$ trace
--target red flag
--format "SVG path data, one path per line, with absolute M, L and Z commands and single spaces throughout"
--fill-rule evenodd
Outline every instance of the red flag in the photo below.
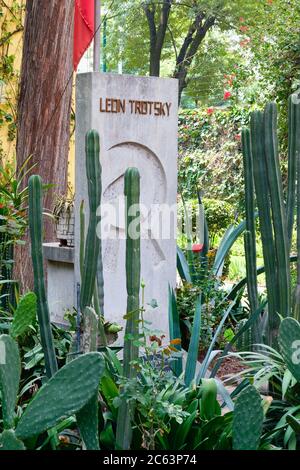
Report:
M 75 0 L 75 8 L 74 31 L 74 43 L 73 62 L 74 70 L 76 71 L 80 60 L 86 50 L 89 46 L 94 36 L 95 22 L 94 0 Z

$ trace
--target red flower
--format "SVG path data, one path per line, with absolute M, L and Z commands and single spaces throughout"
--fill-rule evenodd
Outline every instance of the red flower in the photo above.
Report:
M 228 100 L 231 96 L 231 92 L 229 91 L 225 91 L 224 94 L 224 98 L 223 96 L 224 100 Z
M 243 39 L 245 40 L 240 41 L 239 45 L 242 47 L 245 47 L 250 41 L 249 37 L 248 39 Z
M 234 137 L 236 141 L 240 141 L 241 139 L 241 134 L 236 134 Z
M 192 249 L 192 250 L 194 253 L 198 253 L 202 251 L 203 250 L 203 246 L 205 245 L 201 244 L 193 244 Z
M 239 28 L 241 32 L 247 32 L 249 29 L 249 27 L 245 25 L 241 25 L 243 26 L 239 26 L 241 27 Z
M 209 115 L 213 114 L 214 110 L 214 108 L 213 107 L 209 107 L 209 109 L 208 107 L 206 111 L 207 113 Z

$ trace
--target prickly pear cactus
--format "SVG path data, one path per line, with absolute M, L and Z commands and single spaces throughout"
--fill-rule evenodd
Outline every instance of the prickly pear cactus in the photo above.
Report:
M 237 350 L 240 351 L 250 351 L 252 348 L 252 333 L 250 328 L 248 328 L 241 336 L 237 338 L 236 345 Z M 238 323 L 237 332 L 238 333 L 244 326 L 247 322 L 247 319 L 243 319 Z
M 13 430 L 5 430 L 0 436 L 0 451 L 2 450 L 9 451 L 14 450 L 12 451 L 21 450 L 25 450 L 25 446 L 24 446 L 23 442 L 18 439 L 17 438 Z
M 12 428 L 14 423 L 14 415 L 18 391 L 21 372 L 21 363 L 17 344 L 9 335 L 0 335 L 0 385 L 2 408 L 2 413 L 4 428 L 7 429 Z
M 236 401 L 233 416 L 233 450 L 256 450 L 258 447 L 262 431 L 264 416 L 261 397 L 253 385 L 249 385 L 241 392 Z
M 100 353 L 94 352 L 83 355 L 70 362 L 57 372 L 39 391 L 27 407 L 16 428 L 16 437 L 23 440 L 39 434 L 56 425 L 61 420 L 76 413 L 84 407 L 95 394 L 98 389 L 99 383 L 105 367 L 103 357 Z
M 76 418 L 82 439 L 87 450 L 99 450 L 99 437 L 98 404 L 98 390 L 88 403 L 76 414 Z
M 280 325 L 278 342 L 283 357 L 286 363 L 288 368 L 295 378 L 300 382 L 300 326 L 299 322 L 294 319 L 289 317 L 282 320 Z
M 12 324 L 11 328 L 10 333 L 13 338 L 16 338 L 25 334 L 31 326 L 36 322 L 37 310 L 37 299 L 36 295 L 32 292 L 28 292 L 21 298 L 19 302 L 13 318 Z

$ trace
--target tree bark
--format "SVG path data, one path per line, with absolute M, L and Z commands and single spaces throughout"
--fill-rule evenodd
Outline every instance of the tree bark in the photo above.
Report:
M 28 166 L 35 165 L 33 172 L 39 174 L 42 178 L 44 183 L 50 183 L 55 186 L 46 192 L 44 200 L 44 207 L 48 210 L 52 208 L 54 193 L 65 193 L 67 186 L 67 171 L 69 147 L 71 102 L 72 92 L 74 9 L 74 0 L 27 0 L 19 101 L 18 106 L 17 162 L 18 169 L 31 156 Z M 18 247 L 15 263 L 15 278 L 19 280 L 23 289 L 32 288 L 33 283 L 28 238 L 24 247 Z M 46 241 L 54 241 L 53 224 L 47 220 L 44 226 Z
M 208 31 L 215 23 L 215 17 L 209 17 L 204 21 L 205 16 L 203 12 L 199 12 L 196 17 L 187 34 L 185 38 L 177 58 L 176 64 L 176 68 L 173 76 L 179 80 L 179 104 L 181 100 L 183 89 L 187 86 L 187 80 L 188 70 L 192 62 L 194 57 L 198 50 Z
M 161 7 L 159 24 L 157 28 L 155 20 L 156 7 L 154 3 L 148 2 L 143 6 L 146 16 L 149 28 L 150 38 L 150 76 L 160 76 L 160 68 L 161 56 L 164 42 L 168 25 L 169 16 L 173 0 L 163 0 L 163 3 Z

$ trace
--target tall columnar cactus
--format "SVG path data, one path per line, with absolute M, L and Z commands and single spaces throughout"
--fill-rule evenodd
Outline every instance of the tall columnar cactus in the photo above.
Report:
M 102 347 L 107 345 L 106 337 L 102 320 L 102 313 L 100 307 L 97 282 L 95 281 L 93 300 L 94 308 L 91 306 L 86 306 L 82 313 L 82 327 L 83 333 L 81 339 L 82 352 L 95 351 L 98 347 L 98 333 Z M 80 207 L 80 270 L 81 278 L 83 281 L 84 271 L 85 247 L 85 222 L 84 203 L 82 200 Z M 98 257 L 102 255 L 99 253 Z
M 245 192 L 246 229 L 244 236 L 245 254 L 246 258 L 247 286 L 251 314 L 257 311 L 259 305 L 258 296 L 257 275 L 256 252 L 256 236 L 255 213 L 254 181 L 253 178 L 253 166 L 251 150 L 250 131 L 247 129 L 243 129 L 242 134 L 242 141 L 244 170 Z M 261 343 L 261 337 L 258 322 L 256 321 L 252 328 L 253 338 L 255 343 Z
M 292 233 L 294 218 L 294 214 L 295 198 L 297 203 L 297 253 L 300 254 L 300 103 L 299 91 L 291 95 L 289 105 L 289 166 L 288 199 L 288 204 L 289 240 L 289 244 L 291 244 Z M 300 258 L 298 255 L 297 266 L 297 280 L 293 298 L 293 316 L 298 320 L 300 320 Z M 297 179 L 297 189 L 295 192 L 296 181 Z
M 126 206 L 126 277 L 127 299 L 127 320 L 125 333 L 123 363 L 123 373 L 124 377 L 130 379 L 134 378 L 136 374 L 136 370 L 131 362 L 138 359 L 139 349 L 134 343 L 134 339 L 138 337 L 139 329 L 140 285 L 141 266 L 140 253 L 140 215 L 139 211 L 140 189 L 140 176 L 137 168 L 128 168 L 125 174 L 125 181 L 124 190 Z M 132 407 L 123 400 L 119 408 L 118 414 L 116 440 L 116 448 L 125 450 L 130 448 L 132 435 L 131 424 Z
M 270 344 L 276 345 L 279 322 L 279 315 L 286 317 L 292 315 L 298 319 L 300 315 L 300 262 L 298 258 L 297 269 L 297 285 L 294 293 L 293 306 L 291 300 L 290 259 L 290 254 L 294 222 L 294 214 L 297 199 L 297 251 L 300 252 L 300 100 L 298 91 L 289 97 L 289 131 L 288 154 L 288 180 L 286 202 L 284 196 L 278 151 L 277 132 L 277 111 L 275 103 L 268 103 L 263 113 L 258 111 L 252 113 L 250 126 L 251 130 L 251 144 L 249 148 L 247 141 L 249 131 L 245 130 L 243 136 L 245 175 L 249 185 L 251 174 L 249 170 L 249 161 L 253 160 L 253 171 L 257 204 L 259 213 L 260 226 L 263 249 L 268 297 L 269 339 Z M 246 248 L 247 276 L 254 277 L 254 267 L 250 268 L 249 265 L 254 258 L 254 247 L 247 241 Z M 246 183 L 246 204 L 249 196 Z M 249 268 L 252 272 L 253 276 L 249 276 Z
M 276 335 L 278 324 L 277 316 L 278 304 L 278 281 L 276 273 L 276 267 L 275 246 L 274 242 L 272 221 L 268 187 L 268 178 L 267 167 L 265 157 L 265 153 L 263 117 L 263 113 L 259 111 L 255 111 L 251 116 L 251 144 L 253 163 L 253 171 L 255 186 L 257 206 L 258 206 L 260 227 L 266 276 L 266 281 L 268 296 L 269 330 L 268 334 L 269 338 L 269 343 L 272 344 Z
M 282 180 L 280 166 L 278 149 L 277 126 L 277 109 L 275 103 L 270 103 L 266 105 L 264 112 L 264 127 L 265 153 L 268 175 L 268 180 L 272 212 L 272 216 L 276 254 L 279 302 L 278 313 L 284 317 L 290 315 L 290 276 L 289 253 L 287 222 L 286 212 L 283 194 Z
M 126 334 L 138 335 L 139 327 L 138 323 L 139 317 L 140 298 L 139 300 L 140 290 L 141 262 L 140 255 L 140 215 L 139 211 L 140 193 L 140 176 L 137 168 L 129 168 L 125 174 L 124 192 L 126 203 L 126 277 L 127 299 L 127 313 L 132 314 L 128 320 L 126 326 Z M 127 376 L 131 376 L 135 373 L 133 368 L 130 366 L 130 362 L 138 356 L 138 349 L 131 340 L 125 343 L 124 352 L 124 371 Z
M 34 277 L 34 288 L 37 299 L 37 313 L 40 330 L 41 342 L 45 359 L 45 365 L 47 377 L 50 378 L 57 370 L 57 364 L 51 328 L 49 310 L 46 295 L 45 283 L 44 276 L 42 227 L 43 229 L 42 218 L 42 181 L 40 177 L 36 175 L 32 175 L 29 179 L 29 223 L 31 243 L 31 253 Z
M 289 119 L 288 124 L 288 180 L 287 203 L 287 218 L 288 228 L 289 250 L 291 245 L 294 222 L 294 218 L 296 199 L 296 182 L 299 176 L 299 168 L 298 170 L 300 151 L 300 107 L 299 90 L 289 97 L 289 111 L 288 115 Z M 298 185 L 297 191 L 300 190 Z M 298 195 L 297 200 L 299 201 Z
M 100 247 L 100 239 L 97 233 L 97 226 L 100 221 L 99 209 L 101 202 L 101 193 L 102 189 L 101 182 L 101 168 L 99 156 L 100 152 L 99 134 L 94 130 L 90 130 L 86 135 L 86 169 L 88 186 L 89 204 L 89 222 L 85 245 L 84 256 L 84 260 L 82 270 L 82 280 L 80 300 L 80 310 L 84 313 L 85 307 L 91 307 L 95 288 L 99 253 Z

